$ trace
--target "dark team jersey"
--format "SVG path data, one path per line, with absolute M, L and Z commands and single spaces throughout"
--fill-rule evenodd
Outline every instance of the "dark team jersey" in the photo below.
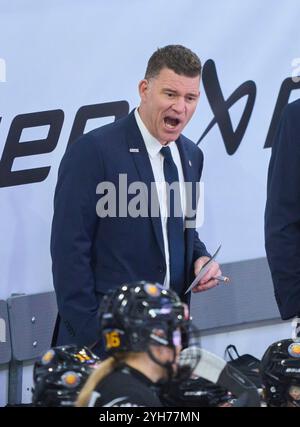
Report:
M 89 406 L 104 407 L 161 407 L 162 404 L 158 396 L 158 386 L 140 372 L 126 365 L 122 365 L 102 380 L 97 386 L 90 399 Z

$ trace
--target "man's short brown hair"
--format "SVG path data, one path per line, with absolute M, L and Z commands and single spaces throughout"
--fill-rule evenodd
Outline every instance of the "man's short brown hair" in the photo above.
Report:
M 201 62 L 198 56 L 193 52 L 189 49 L 181 45 L 168 45 L 162 48 L 158 48 L 152 55 L 149 59 L 145 75 L 145 79 L 153 78 L 157 76 L 163 68 L 167 68 L 173 70 L 176 74 L 183 75 L 189 77 L 195 77 L 201 75 Z

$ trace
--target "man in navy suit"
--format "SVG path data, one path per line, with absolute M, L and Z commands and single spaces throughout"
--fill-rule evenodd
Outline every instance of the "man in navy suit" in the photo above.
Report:
M 268 175 L 267 200 L 265 214 L 265 247 L 274 285 L 276 299 L 282 319 L 286 320 L 300 315 L 300 99 L 287 105 L 283 111 L 277 132 L 273 143 Z
M 197 146 L 181 134 L 194 112 L 198 103 L 201 68 L 200 60 L 191 50 L 179 45 L 169 45 L 156 51 L 149 60 L 145 77 L 139 84 L 140 106 L 126 117 L 84 135 L 68 147 L 60 165 L 55 195 L 51 242 L 54 285 L 57 297 L 59 317 L 53 344 L 59 345 L 71 342 L 92 347 L 99 337 L 97 311 L 103 294 L 123 283 L 141 280 L 154 281 L 175 289 L 181 297 L 197 273 L 210 256 L 193 226 L 187 226 L 191 203 L 195 203 L 195 187 L 200 180 L 203 166 L 203 154 Z M 218 263 L 213 262 L 209 270 L 194 289 L 196 293 L 217 286 L 218 281 L 214 278 L 221 274 Z M 161 182 L 172 184 L 177 179 L 179 215 L 171 214 L 167 206 L 171 199 Z M 194 190 L 188 192 L 185 183 L 191 183 Z M 140 209 L 140 215 L 132 214 L 133 208 Z M 142 182 L 143 186 L 138 195 L 133 189 L 141 186 Z M 159 215 L 152 212 L 159 206 Z

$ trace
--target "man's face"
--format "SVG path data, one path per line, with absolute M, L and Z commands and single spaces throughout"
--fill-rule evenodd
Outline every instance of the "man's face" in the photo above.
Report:
M 288 390 L 288 399 L 293 401 L 291 403 L 289 400 L 287 406 L 292 407 L 299 407 L 300 405 L 300 386 L 296 385 L 291 385 Z
M 177 139 L 184 128 L 191 118 L 197 106 L 199 95 L 200 76 L 194 77 L 190 77 L 176 74 L 172 69 L 163 68 L 157 77 L 146 80 L 142 80 L 139 85 L 139 90 L 141 98 L 141 103 L 139 109 L 140 116 L 150 133 L 163 145 L 169 142 Z

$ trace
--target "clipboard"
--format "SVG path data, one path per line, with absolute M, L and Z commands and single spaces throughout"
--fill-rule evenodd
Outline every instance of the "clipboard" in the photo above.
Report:
M 190 291 L 198 284 L 202 277 L 206 274 L 210 267 L 212 263 L 215 259 L 218 253 L 221 248 L 221 244 L 217 249 L 215 253 L 213 255 L 203 266 L 196 277 L 186 291 L 184 295 L 188 293 Z

